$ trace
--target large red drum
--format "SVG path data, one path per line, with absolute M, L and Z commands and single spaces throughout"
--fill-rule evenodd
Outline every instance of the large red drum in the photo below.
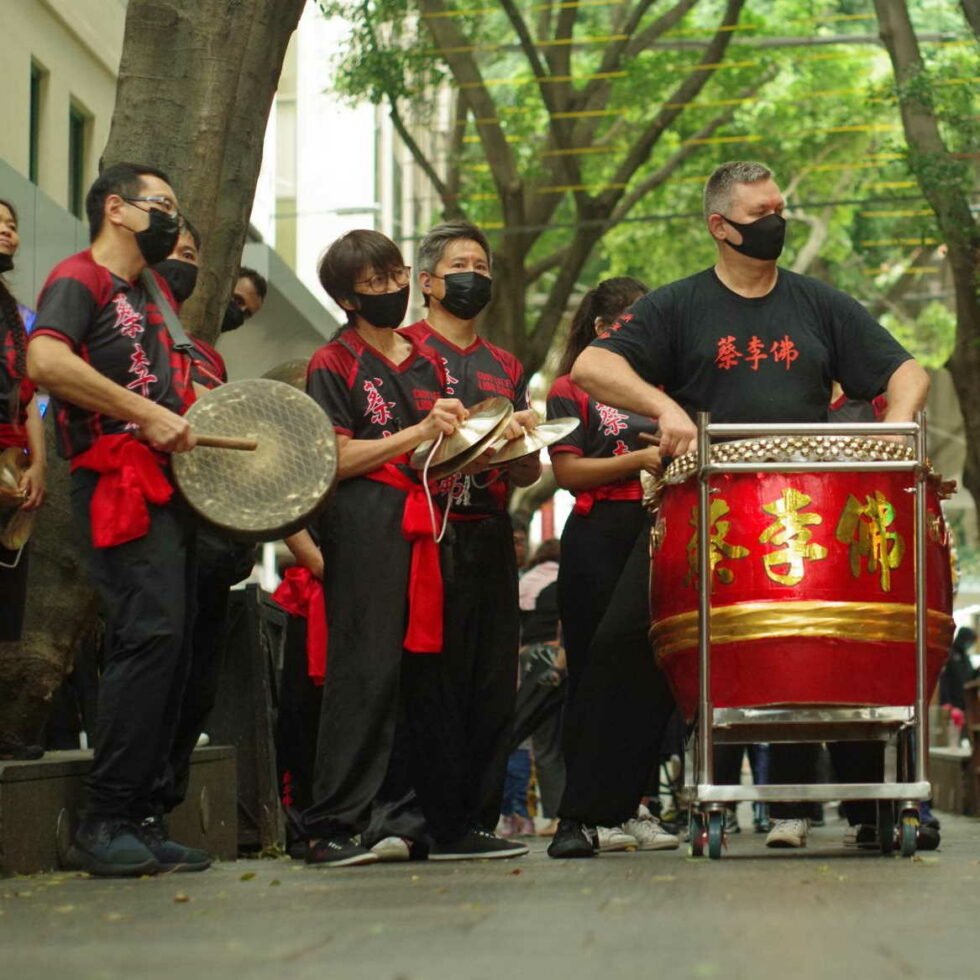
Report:
M 711 694 L 714 707 L 865 705 L 912 705 L 915 699 L 914 491 L 912 473 L 839 471 L 804 473 L 737 473 L 713 477 L 710 511 L 711 619 Z M 693 454 L 675 461 L 667 470 L 651 545 L 651 643 L 687 719 L 694 718 L 698 702 L 697 484 Z M 937 480 L 930 480 L 927 504 L 927 697 L 932 691 L 946 658 L 953 631 L 949 535 L 940 505 Z M 912 458 L 910 450 L 895 443 L 839 437 L 804 437 L 729 443 L 712 447 L 713 459 L 730 461 Z

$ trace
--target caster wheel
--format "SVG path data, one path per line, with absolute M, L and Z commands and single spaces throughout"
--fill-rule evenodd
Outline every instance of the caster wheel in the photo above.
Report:
M 711 860 L 721 859 L 724 840 L 724 829 L 725 815 L 723 811 L 713 811 L 709 814 L 708 821 L 708 855 Z
M 894 804 L 889 801 L 878 801 L 878 813 L 877 826 L 880 850 L 883 855 L 891 855 L 895 849 L 895 817 Z
M 916 853 L 919 824 L 919 818 L 917 813 L 906 811 L 902 816 L 900 830 L 901 853 L 902 857 L 912 857 Z
M 689 852 L 691 857 L 703 857 L 708 840 L 708 835 L 703 815 L 692 811 L 690 819 L 689 829 Z

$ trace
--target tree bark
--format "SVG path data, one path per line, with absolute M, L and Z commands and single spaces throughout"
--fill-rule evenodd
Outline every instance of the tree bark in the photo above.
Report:
M 978 300 L 978 270 L 980 266 L 980 227 L 972 216 L 964 178 L 965 166 L 953 157 L 943 141 L 931 102 L 928 80 L 905 0 L 875 0 L 880 34 L 892 62 L 905 136 L 910 149 L 910 161 L 921 190 L 934 211 L 948 250 L 947 255 L 953 278 L 957 320 L 955 345 L 949 368 L 961 404 L 967 439 L 963 479 L 975 502 L 980 502 L 980 385 L 980 304 Z
M 114 115 L 103 163 L 134 160 L 160 167 L 172 177 L 182 209 L 205 238 L 196 292 L 181 311 L 191 332 L 209 341 L 216 340 L 240 260 L 262 157 L 264 134 L 287 45 L 298 23 L 305 0 L 129 0 Z

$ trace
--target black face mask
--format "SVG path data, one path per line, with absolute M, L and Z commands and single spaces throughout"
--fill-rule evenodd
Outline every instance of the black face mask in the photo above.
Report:
M 378 328 L 397 328 L 403 321 L 408 307 L 410 287 L 407 285 L 397 291 L 383 294 L 355 294 L 359 305 L 357 312 L 371 325 Z
M 150 209 L 149 214 L 149 224 L 146 229 L 133 233 L 140 251 L 149 266 L 154 266 L 166 259 L 176 245 L 179 235 L 179 224 L 176 218 L 156 209 Z
M 12 270 L 14 266 L 13 256 L 6 253 L 0 253 L 0 274 L 3 274 Z
M 490 301 L 492 290 L 492 281 L 488 276 L 472 271 L 447 274 L 444 278 L 445 286 L 445 296 L 439 301 L 446 311 L 462 320 L 472 320 L 480 314 Z
M 168 259 L 157 264 L 154 268 L 167 282 L 175 299 L 182 304 L 194 291 L 198 275 L 198 266 L 193 263 L 177 259 Z
M 726 239 L 726 243 L 735 250 L 750 257 L 762 260 L 774 260 L 779 257 L 783 249 L 786 231 L 786 219 L 774 212 L 753 222 L 741 223 L 725 218 L 727 222 L 741 233 L 743 239 L 742 243 L 737 245 Z
M 240 328 L 244 323 L 246 318 L 245 313 L 237 304 L 231 301 L 228 306 L 223 317 L 220 329 L 221 333 L 229 332 Z

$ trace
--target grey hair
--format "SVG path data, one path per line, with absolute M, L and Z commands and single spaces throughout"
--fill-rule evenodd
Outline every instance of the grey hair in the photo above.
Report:
M 461 240 L 475 241 L 484 251 L 492 268 L 492 252 L 486 236 L 475 224 L 462 220 L 453 220 L 438 224 L 429 231 L 420 242 L 416 251 L 416 262 L 418 271 L 432 274 L 441 259 L 446 248 L 451 242 Z M 429 295 L 423 295 L 425 307 L 429 305 Z
M 703 195 L 703 208 L 705 220 L 713 213 L 725 214 L 730 208 L 733 188 L 738 184 L 750 184 L 773 177 L 772 171 L 762 163 L 751 161 L 729 161 L 718 166 L 709 177 L 705 185 Z

